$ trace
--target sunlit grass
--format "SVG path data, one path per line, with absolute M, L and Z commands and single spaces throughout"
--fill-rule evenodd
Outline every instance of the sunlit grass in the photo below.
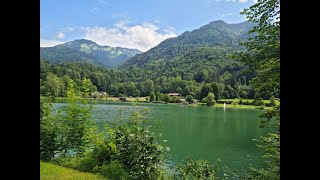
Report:
M 102 176 L 89 173 L 82 172 L 75 170 L 59 166 L 55 165 L 54 164 L 40 161 L 40 179 L 47 180 L 92 180 L 99 180 L 108 179 L 103 177 Z

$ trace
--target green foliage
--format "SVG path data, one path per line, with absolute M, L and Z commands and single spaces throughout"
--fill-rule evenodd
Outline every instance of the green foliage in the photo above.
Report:
M 163 97 L 162 98 L 163 94 L 159 92 L 156 92 L 155 97 L 155 101 L 160 101 L 164 98 Z
M 262 98 L 261 97 L 254 99 L 254 101 L 252 103 L 253 105 L 258 106 L 264 106 L 265 104 Z
M 106 163 L 109 164 L 112 160 L 116 160 L 119 153 L 117 149 L 115 144 L 113 142 L 109 142 L 105 140 L 105 142 L 100 144 L 95 145 L 95 146 L 91 154 L 91 158 L 96 160 L 97 162 L 96 166 L 101 166 Z
M 107 178 L 102 177 L 102 176 L 89 173 L 81 172 L 71 169 L 55 165 L 51 163 L 40 161 L 40 179 L 44 179 L 48 180 L 53 179 L 80 179 L 100 180 L 104 180 Z
M 152 91 L 150 94 L 150 100 L 151 102 L 155 101 L 155 93 Z
M 65 94 L 65 88 L 63 83 L 61 79 L 56 75 L 52 73 L 48 73 L 45 80 L 42 84 L 42 90 L 41 88 L 42 94 L 49 96 L 57 97 L 62 96 Z
M 186 97 L 186 101 L 190 104 L 194 103 L 193 102 L 193 97 L 191 95 L 187 95 Z
M 47 103 L 45 103 L 41 101 L 40 104 L 40 159 L 47 161 L 53 159 L 55 152 L 57 149 L 56 141 L 57 131 L 57 126 L 55 122 L 54 121 L 53 117 L 50 112 L 51 106 L 51 104 Z
M 92 64 L 110 68 L 115 67 L 127 60 L 129 58 L 141 52 L 140 50 L 134 49 L 123 48 L 119 47 L 115 47 L 101 46 L 90 40 L 81 39 L 79 40 L 75 40 L 58 46 L 50 47 L 40 47 L 40 57 L 53 63 L 70 62 L 86 62 Z
M 249 32 L 253 33 L 254 32 L 259 34 L 253 38 L 248 39 L 248 41 L 242 44 L 247 48 L 248 51 L 242 52 L 238 56 L 243 63 L 248 66 L 249 72 L 253 72 L 258 75 L 252 79 L 251 83 L 253 83 L 260 92 L 264 94 L 272 94 L 278 96 L 280 93 L 280 0 L 259 0 L 256 4 L 252 5 L 249 9 L 245 9 L 241 14 L 245 14 L 250 21 L 258 24 Z
M 71 150 L 76 154 L 80 154 L 83 152 L 85 147 L 88 143 L 87 134 L 91 125 L 91 118 L 90 111 L 92 107 L 85 101 L 81 104 L 77 104 L 74 86 L 74 82 L 71 78 L 68 83 L 67 94 L 67 106 L 62 107 L 57 117 L 57 121 L 59 126 L 58 131 L 58 140 L 59 152 L 64 156 Z
M 264 127 L 271 128 L 275 130 L 279 133 L 280 133 L 280 106 L 276 106 L 271 110 L 269 110 L 265 112 L 260 115 L 259 115 L 261 119 L 260 127 L 262 128 Z
M 272 95 L 269 100 L 271 105 L 272 106 L 276 106 L 275 99 L 274 95 L 273 97 Z
M 203 98 L 202 101 L 202 102 L 206 103 L 207 106 L 212 106 L 216 104 L 214 103 L 216 103 L 214 94 L 211 92 L 209 92 L 207 96 L 208 97 Z
M 149 127 L 146 123 L 148 119 L 148 112 L 149 111 L 145 110 L 141 112 L 133 112 L 129 120 L 130 121 L 122 121 L 114 124 L 112 128 L 109 128 L 108 133 L 111 142 L 115 144 L 118 151 L 119 152 L 118 159 L 129 173 L 131 178 L 136 179 L 149 179 L 157 177 L 157 165 L 161 163 L 160 155 L 163 151 L 163 147 L 155 142 L 154 135 L 150 132 Z
M 163 100 L 165 103 L 169 103 L 170 101 L 170 96 L 168 94 L 164 94 L 163 99 Z
M 201 90 L 200 99 L 202 99 L 206 97 L 207 97 L 209 92 L 213 92 L 213 91 L 210 84 L 206 84 L 202 86 Z
M 213 92 L 215 96 L 215 100 L 219 100 L 221 97 L 221 92 L 222 94 L 221 89 L 219 86 L 217 82 L 215 82 L 211 84 L 212 92 Z
M 240 97 L 239 104 L 242 104 L 240 105 L 244 104 L 241 98 Z
M 259 143 L 257 146 L 265 151 L 265 155 L 262 157 L 267 159 L 267 166 L 266 168 L 258 169 L 252 168 L 253 174 L 254 177 L 258 179 L 276 179 L 274 180 L 280 179 L 280 134 L 269 133 L 266 137 L 262 137 L 262 139 L 260 140 L 255 140 Z
M 170 98 L 170 102 L 173 103 L 178 103 L 180 99 L 178 96 L 173 96 L 171 97 Z
M 58 47 L 65 49 L 66 46 L 71 50 L 78 50 L 82 48 L 83 56 L 79 57 L 79 62 L 75 59 L 70 62 L 63 62 L 72 54 L 65 52 L 66 58 L 60 57 L 61 62 L 54 62 L 49 59 L 41 58 L 47 60 L 51 63 L 41 61 L 40 87 L 42 95 L 55 96 L 48 87 L 46 89 L 46 78 L 50 72 L 63 80 L 65 87 L 61 88 L 65 91 L 67 83 L 66 79 L 70 78 L 75 81 L 76 95 L 80 90 L 81 82 L 84 77 L 91 80 L 92 84 L 97 87 L 97 91 L 109 92 L 108 94 L 116 96 L 120 93 L 127 96 L 149 96 L 152 91 L 162 93 L 181 92 L 183 96 L 190 95 L 197 99 L 201 99 L 207 96 L 207 93 L 203 95 L 200 93 L 203 83 L 210 83 L 215 82 L 219 85 L 214 92 L 216 100 L 222 98 L 223 94 L 233 97 L 252 98 L 251 86 L 246 83 L 255 76 L 240 74 L 246 68 L 239 61 L 228 58 L 228 55 L 245 49 L 239 45 L 239 40 L 246 40 L 248 30 L 255 24 L 246 22 L 237 24 L 228 24 L 222 21 L 215 21 L 194 31 L 181 34 L 179 37 L 166 40 L 151 50 L 133 57 L 122 66 L 116 69 L 110 69 L 99 67 L 102 64 L 88 62 L 92 64 L 84 63 L 93 58 L 88 57 L 87 51 L 95 56 L 99 47 L 95 43 L 84 40 L 64 44 Z M 228 84 L 231 87 L 224 93 L 225 88 Z M 58 48 L 40 48 L 49 50 Z M 66 96 L 63 92 L 58 96 Z M 59 89 L 57 85 L 54 84 L 55 89 Z M 236 87 L 237 81 L 241 83 Z
M 232 102 L 232 104 L 235 108 L 238 104 L 238 103 L 236 100 Z
M 199 160 L 193 160 L 190 158 L 188 158 L 183 164 L 179 164 L 178 167 L 178 174 L 176 175 L 176 179 L 180 179 L 187 180 L 191 179 L 206 180 L 214 180 L 215 178 L 215 172 L 214 167 L 211 166 L 207 161 Z
M 82 87 L 81 85 L 82 91 L 82 95 L 84 98 L 88 98 L 91 93 L 96 90 L 96 88 L 92 83 L 90 79 L 84 78 L 83 77 L 82 83 Z
M 109 164 L 105 164 L 100 167 L 99 168 L 98 172 L 103 175 L 103 176 L 111 179 L 124 180 L 130 179 L 130 177 L 129 175 L 122 166 L 122 164 L 118 161 L 111 161 Z
M 133 96 L 138 97 L 140 97 L 140 90 L 136 89 Z

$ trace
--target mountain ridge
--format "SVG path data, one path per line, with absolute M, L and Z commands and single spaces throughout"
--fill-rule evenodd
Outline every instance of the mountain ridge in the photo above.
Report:
M 78 39 L 61 44 L 51 47 L 40 47 L 40 58 L 52 63 L 73 62 L 87 62 L 96 65 L 111 68 L 117 67 L 119 65 L 129 58 L 133 56 L 142 52 L 136 49 L 134 49 L 119 47 L 102 46 L 93 41 L 85 39 Z
M 125 61 L 120 67 L 128 67 L 132 66 L 141 67 L 151 62 L 160 58 L 165 59 L 171 59 L 177 56 L 182 56 L 187 54 L 191 51 L 204 46 L 214 46 L 225 47 L 228 49 L 235 49 L 240 50 L 245 48 L 240 46 L 240 42 L 245 40 L 252 36 L 247 34 L 250 29 L 256 24 L 246 21 L 239 23 L 233 24 L 229 24 L 221 20 L 216 20 L 218 21 L 213 21 L 197 29 L 190 31 L 186 31 L 178 36 L 177 37 L 169 38 L 163 41 L 156 46 L 145 52 L 134 56 Z

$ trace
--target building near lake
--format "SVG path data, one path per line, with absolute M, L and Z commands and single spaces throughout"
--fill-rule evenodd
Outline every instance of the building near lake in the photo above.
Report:
M 169 96 L 181 96 L 181 94 L 179 93 L 172 92 L 174 93 L 168 93 Z

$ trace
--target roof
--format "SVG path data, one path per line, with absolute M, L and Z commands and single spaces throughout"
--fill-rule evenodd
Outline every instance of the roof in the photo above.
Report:
M 169 96 L 180 96 L 180 93 L 168 93 Z

